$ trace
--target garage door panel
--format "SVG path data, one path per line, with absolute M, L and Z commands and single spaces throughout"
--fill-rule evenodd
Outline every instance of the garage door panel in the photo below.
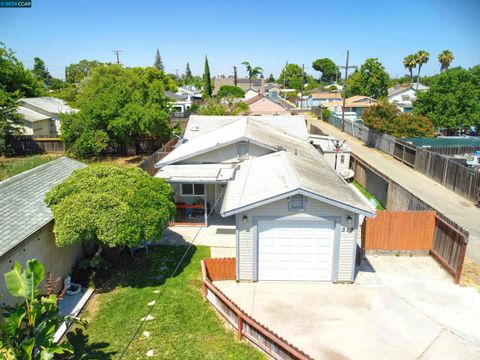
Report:
M 259 260 L 258 269 L 258 280 L 286 280 L 309 281 L 330 281 L 332 277 L 334 238 L 334 222 L 293 222 L 271 221 L 260 221 L 258 225 Z

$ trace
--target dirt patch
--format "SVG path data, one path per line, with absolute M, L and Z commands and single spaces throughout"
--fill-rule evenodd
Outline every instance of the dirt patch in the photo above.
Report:
M 480 292 L 480 266 L 477 265 L 467 258 L 465 258 L 460 285 L 465 286 L 476 287 Z

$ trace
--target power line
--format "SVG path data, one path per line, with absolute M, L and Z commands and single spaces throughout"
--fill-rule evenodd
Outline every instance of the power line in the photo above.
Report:
M 147 320 L 147 318 L 151 313 L 161 297 L 166 290 L 169 283 L 165 281 L 163 285 L 162 289 L 159 293 L 153 305 L 149 307 L 147 314 L 143 318 L 139 326 L 133 335 L 128 342 L 127 345 L 120 355 L 120 360 L 122 360 L 134 340 Z M 172 279 L 176 274 L 177 272 L 191 248 L 194 244 L 200 232 L 205 226 L 201 226 L 195 235 L 192 241 L 189 245 L 174 269 L 170 276 Z M 214 205 L 211 207 L 210 212 L 207 213 L 207 217 L 211 215 L 220 198 L 222 198 L 224 191 L 225 193 L 225 187 L 219 195 L 215 200 Z M 206 212 L 209 209 L 205 209 Z

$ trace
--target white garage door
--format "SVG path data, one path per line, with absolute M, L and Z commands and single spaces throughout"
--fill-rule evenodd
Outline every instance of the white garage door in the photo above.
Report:
M 258 240 L 259 246 L 258 263 L 258 280 L 285 280 L 308 281 L 332 281 L 332 270 L 335 232 L 333 222 L 294 222 L 272 221 L 260 221 L 258 225 Z

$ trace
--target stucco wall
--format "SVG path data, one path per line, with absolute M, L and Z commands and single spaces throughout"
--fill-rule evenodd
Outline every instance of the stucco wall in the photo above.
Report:
M 55 237 L 53 233 L 53 222 L 50 222 L 33 235 L 26 240 L 16 249 L 0 258 L 0 274 L 4 274 L 12 269 L 15 261 L 19 261 L 24 267 L 27 260 L 34 258 L 42 262 L 45 268 L 45 272 L 51 272 L 54 280 L 61 276 L 61 280 L 57 282 L 57 291 L 60 291 L 63 286 L 63 279 L 70 274 L 72 268 L 77 261 L 83 257 L 83 250 L 81 245 L 60 248 L 55 245 Z M 7 292 L 3 276 L 0 282 L 0 291 L 1 295 L 0 302 L 4 302 L 11 305 L 15 303 L 16 299 L 10 296 Z
M 356 250 L 357 232 L 358 223 L 356 214 L 347 211 L 337 207 L 309 198 L 308 197 L 305 211 L 298 212 L 288 211 L 288 199 L 283 199 L 236 215 L 237 231 L 237 279 L 240 280 L 250 281 L 254 280 L 254 268 L 256 265 L 254 262 L 254 255 L 256 251 L 254 244 L 254 230 L 252 222 L 253 217 L 269 216 L 282 217 L 289 217 L 289 219 L 302 218 L 310 218 L 314 220 L 319 217 L 341 217 L 341 224 L 342 228 L 340 237 L 338 265 L 338 276 L 337 281 L 353 281 L 353 274 Z M 353 231 L 347 229 L 347 216 L 351 216 L 353 220 Z M 243 215 L 247 215 L 247 223 L 243 224 Z

